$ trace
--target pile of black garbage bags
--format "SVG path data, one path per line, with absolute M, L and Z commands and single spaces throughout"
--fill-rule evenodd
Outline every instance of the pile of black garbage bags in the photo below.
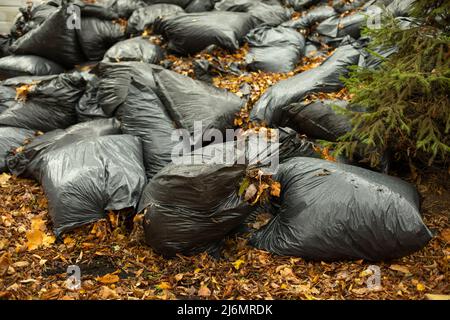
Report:
M 52 0 L 35 6 L 22 8 L 9 34 L 0 36 L 0 171 L 37 180 L 43 187 L 49 202 L 49 211 L 56 236 L 104 217 L 107 211 L 134 208 L 136 213 L 145 213 L 144 226 L 146 242 L 159 253 L 169 257 L 177 254 L 218 253 L 225 238 L 236 233 L 259 212 L 270 212 L 274 217 L 267 225 L 251 233 L 250 244 L 273 253 L 321 260 L 354 259 L 382 260 L 400 257 L 420 249 L 433 237 L 421 219 L 418 194 L 413 186 L 397 178 L 348 164 L 323 160 L 316 151 L 314 140 L 335 141 L 351 129 L 351 122 L 335 108 L 357 108 L 346 101 L 317 100 L 305 102 L 304 98 L 312 93 L 336 92 L 343 88 L 341 80 L 352 66 L 375 68 L 396 49 L 380 51 L 375 57 L 365 48 L 370 39 L 361 38 L 361 30 L 375 13 L 390 14 L 403 21 L 406 28 L 416 23 L 408 16 L 413 1 L 365 0 L 347 1 L 305 0 L 118 0 L 76 1 Z M 291 72 L 305 56 L 322 55 L 321 48 L 325 45 L 337 48 L 320 66 L 279 82 L 268 89 L 254 106 L 250 115 L 252 121 L 263 122 L 279 130 L 279 167 L 272 178 L 281 183 L 281 195 L 263 206 L 249 204 L 238 191 L 249 167 L 249 154 L 239 149 L 235 140 L 219 141 L 207 137 L 210 129 L 225 134 L 227 129 L 235 129 L 234 119 L 247 100 L 210 84 L 171 71 L 165 61 L 167 54 L 191 55 L 217 47 L 233 52 L 246 43 L 249 47 L 245 69 L 238 72 Z M 194 147 L 187 152 L 179 153 L 179 140 L 173 138 L 175 132 L 185 132 Z M 220 162 L 212 158 L 234 150 L 246 161 Z M 162 36 L 166 45 L 160 46 L 148 39 L 148 32 Z M 201 163 L 191 160 L 199 158 L 211 160 Z M 199 131 L 195 124 L 200 121 L 202 125 Z

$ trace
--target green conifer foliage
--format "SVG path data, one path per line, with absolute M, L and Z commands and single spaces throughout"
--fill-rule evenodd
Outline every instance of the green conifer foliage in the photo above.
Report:
M 439 1 L 417 0 L 413 12 L 413 17 L 418 23 L 407 29 L 402 28 L 398 21 L 392 17 L 386 17 L 381 29 L 364 30 L 372 39 L 369 49 L 381 46 L 386 48 L 394 46 L 398 47 L 398 52 L 391 56 L 376 70 L 354 68 L 348 79 L 343 79 L 353 96 L 352 103 L 368 108 L 368 113 L 351 113 L 354 130 L 341 137 L 335 148 L 335 155 L 344 154 L 351 157 L 356 151 L 374 166 L 379 165 L 382 154 L 388 148 L 394 152 L 397 161 L 406 161 L 415 165 L 432 165 L 447 166 L 449 162 L 450 147 L 450 42 L 449 23 L 450 1 L 446 0 Z

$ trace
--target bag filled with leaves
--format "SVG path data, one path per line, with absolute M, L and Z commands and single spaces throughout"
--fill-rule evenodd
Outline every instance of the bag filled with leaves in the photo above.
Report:
M 264 122 L 269 125 L 279 122 L 279 118 L 283 113 L 283 107 L 292 103 L 299 102 L 309 94 L 316 92 L 332 92 L 337 91 L 344 86 L 339 77 L 345 76 L 348 72 L 348 68 L 353 65 L 358 65 L 361 54 L 360 49 L 357 44 L 348 44 L 340 47 L 318 67 L 303 72 L 285 80 L 280 81 L 267 90 L 256 103 L 251 112 L 251 121 L 257 121 Z
M 113 113 L 122 122 L 122 128 L 124 133 L 142 138 L 143 153 L 144 163 L 147 176 L 149 179 L 159 171 L 167 164 L 171 162 L 171 154 L 176 142 L 172 140 L 172 134 L 176 128 L 174 122 L 159 97 L 155 92 L 157 85 L 154 76 L 154 69 L 151 65 L 142 63 L 120 63 L 114 64 L 102 63 L 101 67 L 102 83 L 99 90 L 105 94 L 110 94 L 106 100 L 117 101 L 118 107 Z M 114 88 L 121 88 L 123 91 L 114 92 Z
M 313 26 L 317 23 L 319 23 L 326 19 L 336 15 L 337 14 L 333 7 L 326 5 L 318 6 L 308 11 L 303 13 L 304 14 L 297 19 L 293 19 L 285 22 L 281 25 L 284 26 L 299 29 L 305 29 L 309 28 Z
M 151 43 L 149 39 L 142 37 L 137 37 L 121 41 L 112 46 L 105 54 L 104 61 L 112 62 L 129 61 L 135 61 L 148 63 L 153 64 L 158 64 L 164 57 L 165 53 L 163 49 L 159 46 Z
M 301 56 L 303 56 L 305 51 L 305 40 L 304 36 L 292 28 L 284 27 L 270 27 L 264 26 L 251 30 L 245 37 L 250 49 L 245 59 L 248 66 L 251 70 L 257 71 L 259 70 L 267 72 L 283 73 L 292 71 L 296 66 Z
M 7 156 L 6 161 L 9 171 L 17 176 L 21 175 L 27 177 L 33 178 L 40 181 L 41 177 L 41 169 L 43 156 L 48 152 L 63 147 L 67 145 L 84 139 L 110 135 L 121 134 L 120 123 L 116 118 L 103 119 L 85 122 L 74 125 L 66 129 L 57 129 L 46 133 L 35 138 L 28 143 L 13 150 Z
M 60 7 L 49 15 L 41 24 L 18 39 L 12 44 L 11 51 L 17 55 L 35 55 L 46 58 L 59 64 L 64 67 L 69 68 L 83 63 L 86 59 L 78 38 L 78 31 L 74 26 L 67 22 L 74 18 L 69 12 L 67 5 Z
M 33 137 L 35 132 L 31 130 L 19 128 L 11 127 L 0 127 L 0 173 L 3 172 L 8 171 L 7 169 L 6 160 L 7 156 L 10 151 L 19 147 L 29 139 Z
M 260 25 L 271 26 L 277 26 L 286 21 L 289 20 L 292 14 L 292 10 L 281 6 L 278 2 L 252 1 L 236 1 L 232 0 L 227 2 L 221 3 L 216 4 L 216 10 L 220 10 L 234 12 L 246 12 L 250 14 L 252 18 L 253 26 L 256 27 Z
M 97 98 L 98 90 L 100 79 L 96 74 L 86 73 L 84 76 L 86 80 L 86 88 L 83 94 L 79 100 L 75 107 L 78 121 L 81 122 L 105 118 L 109 118 L 109 116 L 105 114 L 99 103 L 99 99 Z
M 185 12 L 179 5 L 161 3 L 163 4 L 156 4 L 137 9 L 132 14 L 128 20 L 127 27 L 127 33 L 131 35 L 140 35 L 146 31 L 151 29 L 155 21 L 159 18 L 174 16 Z
M 420 217 L 418 193 L 413 186 L 397 178 L 356 167 L 313 158 L 293 158 L 282 164 L 274 178 L 281 183 L 281 195 L 279 203 L 273 202 L 272 212 L 275 216 L 266 226 L 255 233 L 250 241 L 255 247 L 280 255 L 299 256 L 307 259 L 320 260 L 365 259 L 372 261 L 400 258 L 424 247 L 433 236 Z
M 145 214 L 144 221 L 145 238 L 148 245 L 165 256 L 169 257 L 179 254 L 191 255 L 206 251 L 210 253 L 216 253 L 224 237 L 241 224 L 254 209 L 238 195 L 239 186 L 245 175 L 246 165 L 229 166 L 218 164 L 197 164 L 185 165 L 170 164 L 155 175 L 145 189 L 140 202 L 138 211 Z
M 280 122 L 275 124 L 278 126 L 285 126 L 293 129 L 299 133 L 305 135 L 310 138 L 329 141 L 337 141 L 338 138 L 351 130 L 351 122 L 349 116 L 343 114 L 348 107 L 348 102 L 344 100 L 316 100 L 296 103 L 283 107 L 283 114 L 280 118 Z
M 22 56 L 7 56 L 0 59 L 0 80 L 2 80 L 13 77 L 24 76 L 40 76 L 58 74 L 63 73 L 64 69 L 56 63 L 49 60 L 38 56 L 28 55 L 24 55 Z
M 49 205 L 49 211 L 53 224 L 54 231 L 56 236 L 80 226 L 104 218 L 108 210 L 119 210 L 127 208 L 135 208 L 138 203 L 141 194 L 146 182 L 142 156 L 142 148 L 140 139 L 129 135 L 110 135 L 80 140 L 47 152 L 41 158 L 41 180 Z
M 75 106 L 85 90 L 86 81 L 80 73 L 76 72 L 74 73 L 66 73 L 58 75 L 35 77 L 31 78 L 27 77 L 11 78 L 2 82 L 3 86 L 11 87 L 16 89 L 16 98 L 13 105 L 0 114 L 0 125 L 7 126 L 13 126 L 21 128 L 46 132 L 56 129 L 64 129 L 77 122 Z
M 198 13 L 182 14 L 175 16 L 162 18 L 157 20 L 154 25 L 154 30 L 168 40 L 168 48 L 178 53 L 187 55 L 199 52 L 211 45 L 216 45 L 223 48 L 231 50 L 237 50 L 244 37 L 254 26 L 252 17 L 249 13 L 221 11 L 211 11 Z

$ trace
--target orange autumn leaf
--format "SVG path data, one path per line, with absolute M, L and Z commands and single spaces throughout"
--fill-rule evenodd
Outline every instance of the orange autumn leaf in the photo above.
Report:
M 201 286 L 199 290 L 198 291 L 198 296 L 203 297 L 208 297 L 212 294 L 211 293 L 210 289 L 206 286 Z
M 280 197 L 281 189 L 281 185 L 280 183 L 275 181 L 275 182 L 272 183 L 270 187 L 270 193 L 271 195 L 276 197 Z
M 110 284 L 117 283 L 120 279 L 118 275 L 114 274 L 107 274 L 101 277 L 97 277 L 96 280 L 104 284 Z

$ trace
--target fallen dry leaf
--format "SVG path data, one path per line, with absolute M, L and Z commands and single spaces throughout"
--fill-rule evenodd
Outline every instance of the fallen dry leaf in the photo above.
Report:
M 211 293 L 210 289 L 206 286 L 201 286 L 199 290 L 198 291 L 198 296 L 203 297 L 208 297 L 212 294 Z
M 389 268 L 392 270 L 401 272 L 405 274 L 411 274 L 410 270 L 407 267 L 395 264 L 392 264 Z
M 425 294 L 425 297 L 429 300 L 450 300 L 450 295 L 436 294 Z
M 114 274 L 107 274 L 101 277 L 97 277 L 96 280 L 104 284 L 113 284 L 119 282 L 120 279 L 118 275 Z

